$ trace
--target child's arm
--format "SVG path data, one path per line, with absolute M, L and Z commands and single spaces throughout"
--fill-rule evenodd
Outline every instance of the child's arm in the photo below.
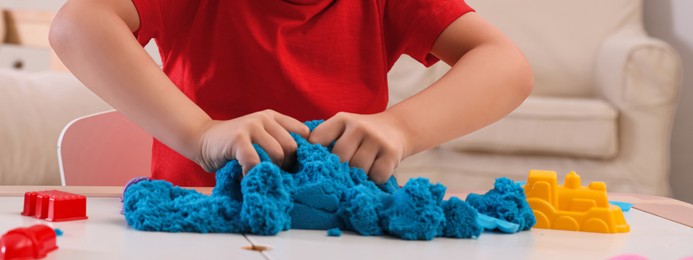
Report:
M 307 136 L 309 131 L 301 122 L 273 111 L 264 111 L 227 121 L 215 121 L 182 93 L 150 58 L 133 36 L 133 32 L 140 27 L 138 14 L 131 0 L 110 0 L 104 1 L 82 0 L 70 0 L 62 7 L 54 20 L 49 36 L 51 45 L 64 63 L 82 82 L 98 95 L 159 140 L 184 156 L 198 163 L 207 171 L 213 171 L 221 167 L 227 160 L 238 159 L 245 171 L 260 161 L 250 142 L 260 144 L 278 165 L 295 152 L 296 144 L 287 132 L 291 131 Z
M 374 181 L 382 183 L 388 179 L 397 165 L 403 158 L 479 129 L 501 118 L 516 108 L 531 93 L 533 78 L 529 64 L 516 46 L 499 31 L 475 13 L 467 13 L 456 20 L 440 35 L 432 49 L 433 54 L 452 66 L 449 72 L 425 90 L 395 105 L 382 113 L 370 115 L 361 115 L 342 113 L 328 120 L 313 131 L 309 137 L 309 141 L 324 144 L 337 139 L 333 152 L 339 155 L 343 161 L 349 161 L 351 165 L 365 169 Z

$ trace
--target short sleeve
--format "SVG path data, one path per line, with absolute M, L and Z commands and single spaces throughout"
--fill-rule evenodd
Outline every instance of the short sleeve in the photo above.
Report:
M 464 0 L 388 0 L 385 6 L 385 32 L 388 49 L 389 54 L 398 56 L 402 54 L 407 54 L 420 62 L 427 67 L 436 63 L 439 59 L 429 53 L 440 35 L 451 23 L 464 14 L 474 10 L 466 4 Z
M 145 45 L 152 39 L 157 39 L 171 35 L 188 22 L 192 16 L 193 5 L 198 0 L 178 0 L 174 1 L 166 0 L 132 0 L 138 14 L 140 21 L 140 27 L 133 33 L 140 44 Z

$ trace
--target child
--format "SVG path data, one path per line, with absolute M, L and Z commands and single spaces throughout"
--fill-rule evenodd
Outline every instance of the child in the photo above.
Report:
M 300 134 L 313 143 L 328 144 L 336 140 L 333 152 L 352 166 L 363 168 L 374 182 L 382 183 L 390 177 L 400 161 L 408 156 L 479 129 L 499 119 L 517 107 L 530 93 L 533 81 L 529 65 L 519 50 L 498 30 L 485 21 L 461 0 L 232 0 L 224 1 L 202 0 L 70 0 L 59 11 L 50 31 L 51 44 L 65 65 L 89 88 L 155 137 L 153 146 L 152 177 L 183 186 L 210 186 L 214 184 L 213 172 L 230 160 L 237 159 L 246 172 L 260 161 L 252 143 L 262 146 L 275 163 L 285 166 L 294 160 L 296 145 L 288 132 Z M 453 67 L 445 76 L 420 93 L 387 109 L 387 72 L 402 54 L 408 54 L 428 67 L 440 59 Z M 164 67 L 160 69 L 141 47 L 151 39 L 157 41 Z M 311 132 L 301 121 L 326 118 L 324 123 Z

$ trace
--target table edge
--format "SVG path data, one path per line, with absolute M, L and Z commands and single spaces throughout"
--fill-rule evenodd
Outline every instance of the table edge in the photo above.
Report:
M 693 227 L 693 205 L 682 201 L 671 198 L 653 195 L 622 193 L 608 193 L 609 200 L 632 203 L 634 208 L 663 218 L 686 226 Z M 0 186 L 0 197 L 19 197 L 23 196 L 25 192 L 31 191 L 52 190 L 57 190 L 79 194 L 89 197 L 121 197 L 123 186 Z M 213 187 L 186 187 L 204 194 L 211 194 Z M 465 199 L 470 192 L 447 192 L 446 198 L 454 196 Z M 484 193 L 475 191 L 472 193 Z

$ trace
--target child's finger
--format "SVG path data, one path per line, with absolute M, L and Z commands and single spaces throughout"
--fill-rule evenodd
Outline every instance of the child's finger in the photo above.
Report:
M 393 157 L 378 156 L 378 157 L 372 165 L 371 170 L 369 174 L 369 178 L 376 183 L 379 184 L 385 183 L 389 179 L 392 174 L 398 163 Z
M 259 157 L 256 151 L 250 142 L 238 142 L 235 147 L 234 157 L 239 163 L 242 167 L 243 171 L 244 176 L 251 168 L 260 163 Z
M 279 142 L 270 134 L 264 131 L 255 134 L 253 138 L 253 142 L 259 145 L 265 151 L 272 161 L 274 163 L 278 165 L 282 165 L 284 158 L 284 151 Z
M 370 176 L 371 172 L 371 168 L 378 154 L 379 148 L 378 144 L 374 142 L 369 142 L 365 140 L 358 148 L 354 155 L 351 159 L 349 163 L 351 166 L 361 168 Z
M 281 126 L 278 122 L 273 121 L 265 125 L 266 130 L 278 143 L 281 147 L 283 151 L 283 161 L 281 161 L 277 164 L 283 167 L 288 165 L 294 161 L 294 157 L 297 149 L 297 144 L 296 142 L 286 129 Z
M 291 117 L 275 112 L 274 112 L 273 116 L 276 122 L 280 124 L 283 128 L 290 132 L 293 132 L 305 138 L 309 136 L 310 130 L 306 125 L 299 121 Z
M 350 129 L 346 129 L 344 133 L 338 138 L 331 152 L 339 156 L 341 162 L 349 162 L 352 158 L 356 152 L 362 141 L 364 137 L 362 132 L 350 131 Z
M 321 124 L 316 127 L 310 134 L 308 138 L 308 141 L 314 144 L 320 144 L 324 146 L 327 146 L 341 136 L 345 130 L 346 122 L 344 118 L 339 116 L 335 116 L 327 120 Z

